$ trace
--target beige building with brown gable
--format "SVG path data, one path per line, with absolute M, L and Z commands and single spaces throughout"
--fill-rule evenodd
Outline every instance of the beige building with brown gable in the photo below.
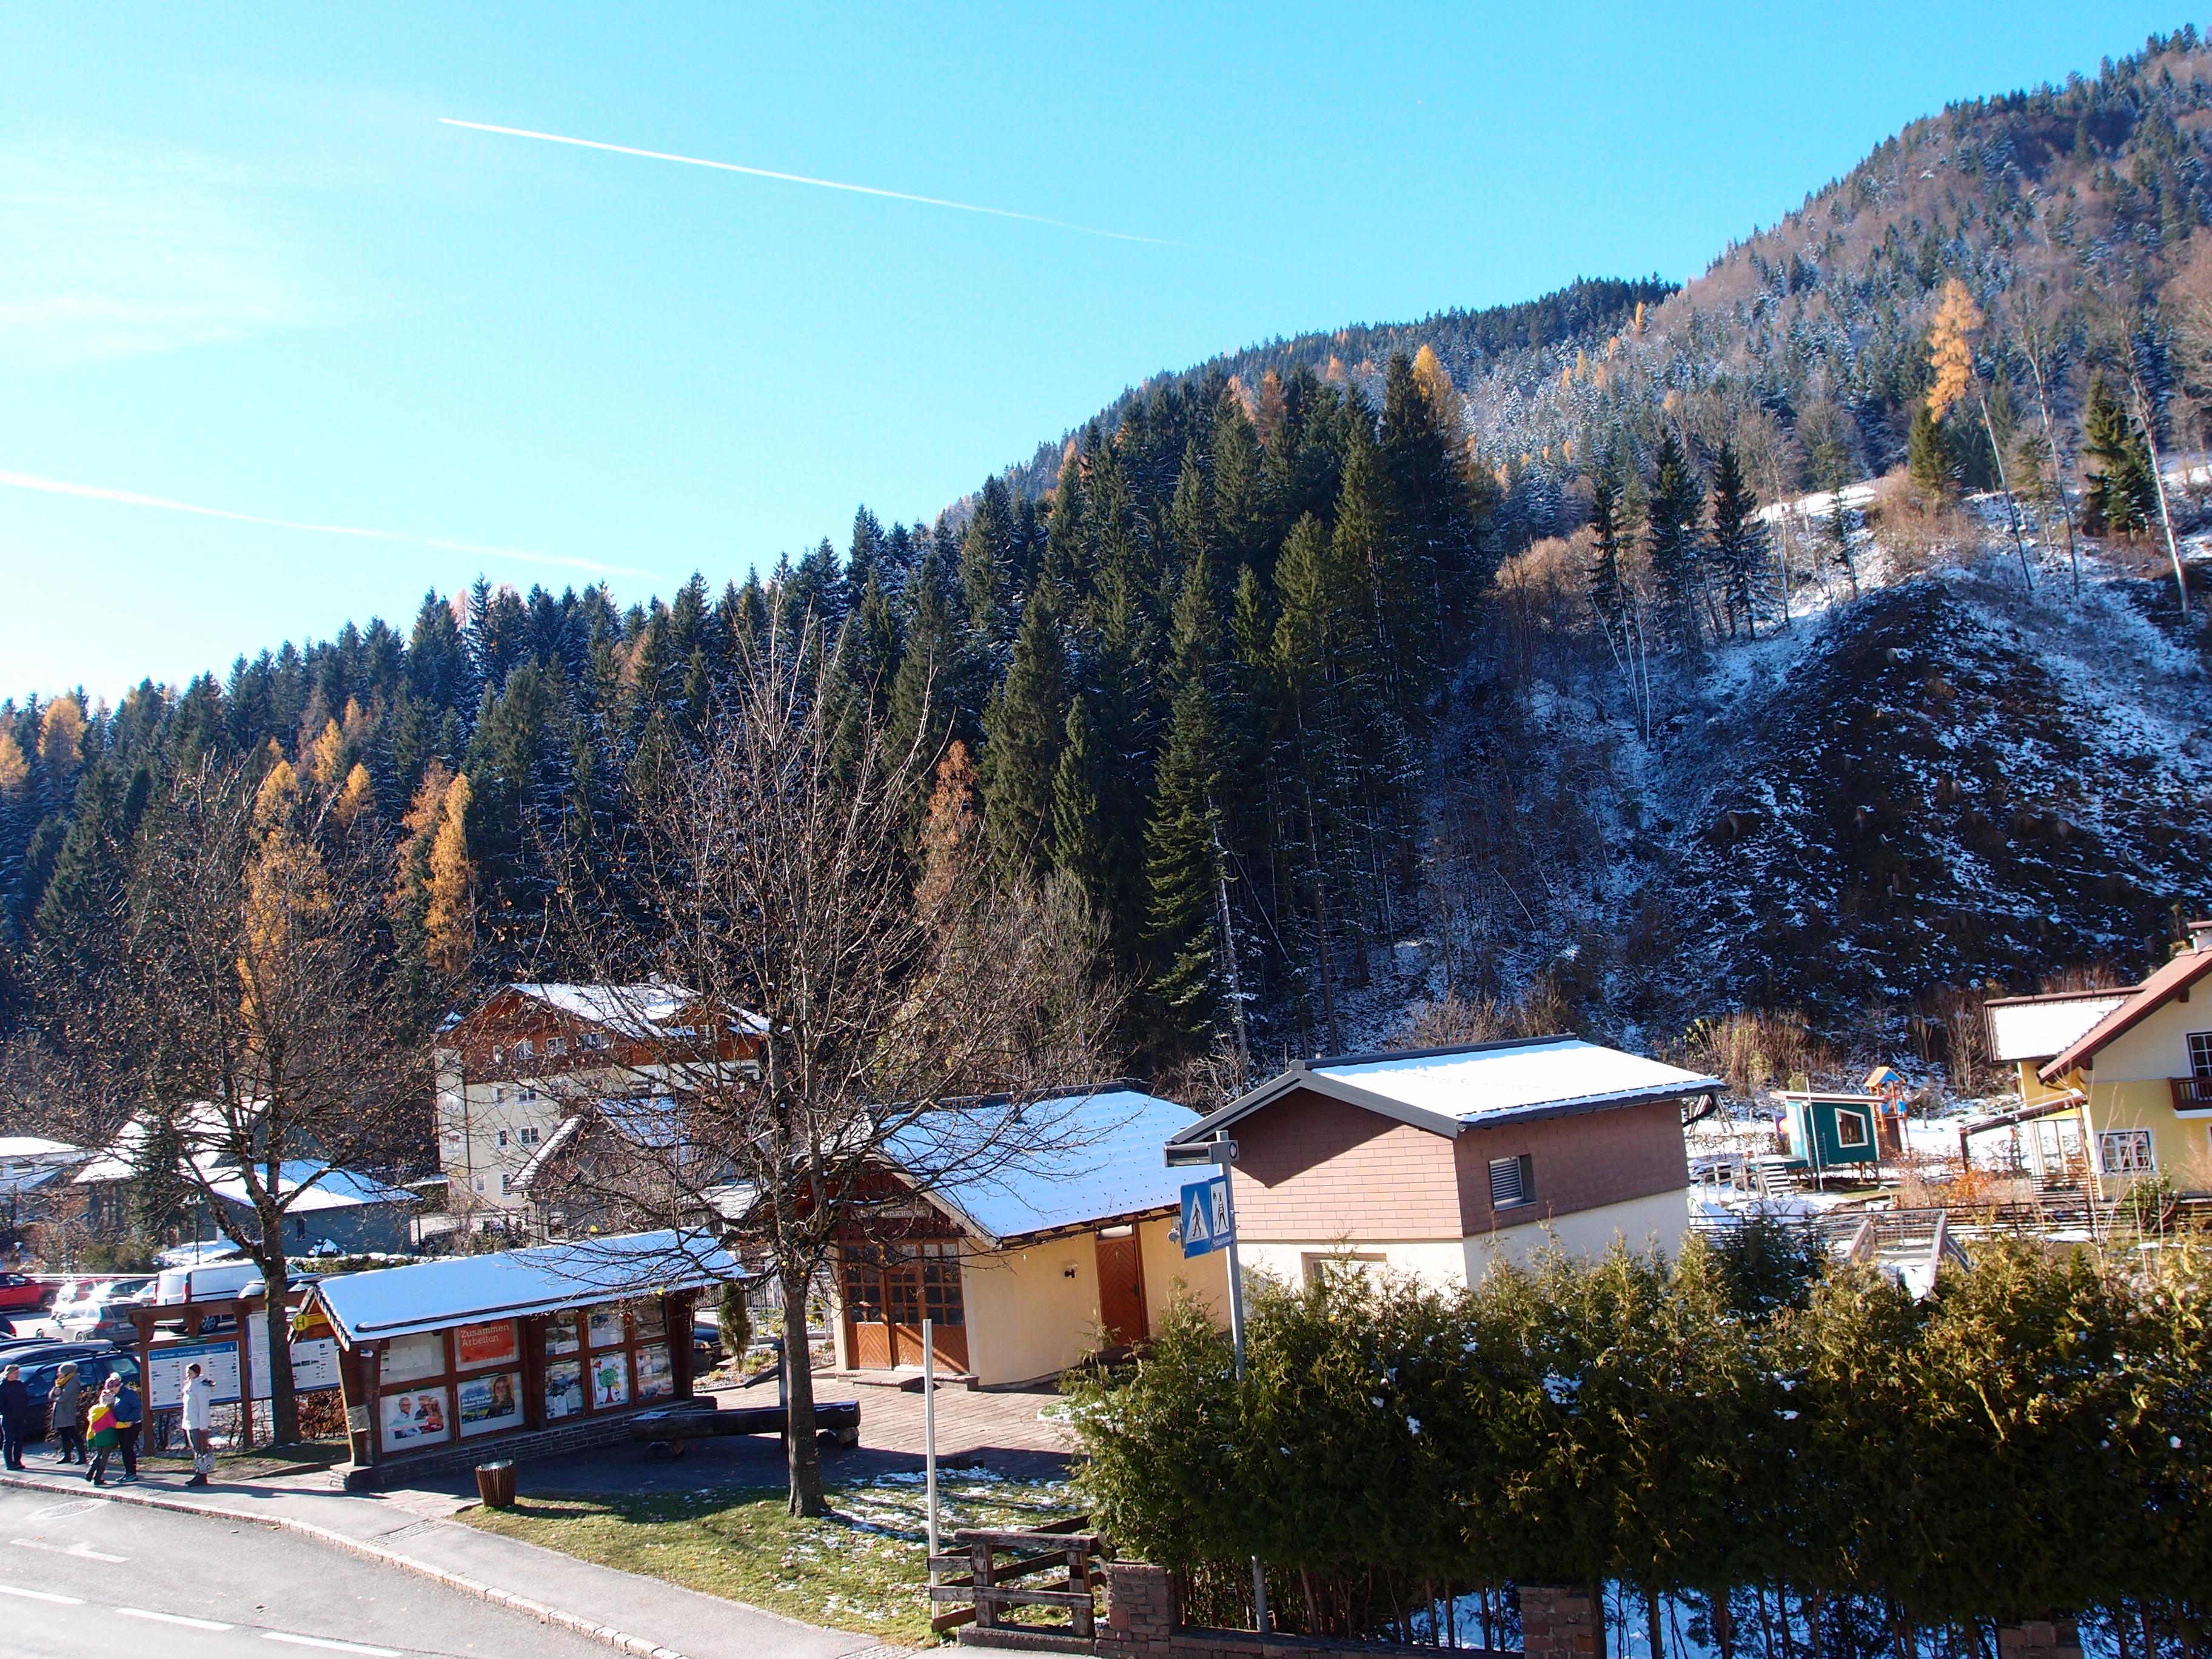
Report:
M 2094 1195 L 2103 1202 L 2118 1199 L 2138 1180 L 2157 1178 L 2185 1195 L 2212 1195 L 2212 920 L 2191 923 L 2189 943 L 2037 1072 L 2041 1088 L 2078 1097 Z
M 1297 1066 L 1174 1137 L 1186 1149 L 1227 1133 L 1239 1144 L 1232 1184 L 1242 1262 L 1295 1284 L 1329 1262 L 1348 1260 L 1449 1285 L 1475 1283 L 1498 1255 L 1524 1261 L 1553 1239 L 1569 1251 L 1596 1254 L 1615 1241 L 1677 1250 L 1689 1223 L 1684 1104 L 1717 1097 L 1721 1080 L 1565 1036 L 1434 1049 L 1320 1059 Z

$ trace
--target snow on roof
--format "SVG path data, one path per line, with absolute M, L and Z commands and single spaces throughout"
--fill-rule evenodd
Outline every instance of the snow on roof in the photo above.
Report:
M 0 1136 L 0 1160 L 46 1159 L 58 1161 L 90 1156 L 82 1148 L 70 1144 L 34 1136 Z
M 703 1232 L 665 1231 L 584 1240 L 341 1275 L 319 1282 L 314 1292 L 346 1346 L 471 1322 L 526 1316 L 626 1297 L 704 1286 L 744 1277 L 739 1264 Z
M 512 982 L 504 989 L 541 1003 L 577 1021 L 639 1036 L 659 1035 L 668 1023 L 696 1000 L 695 994 L 682 985 L 665 981 L 628 984 L 593 983 Z M 738 1010 L 733 1020 L 738 1028 L 756 1033 L 766 1031 L 766 1020 L 749 1011 Z
M 1468 1122 L 1519 1114 L 1534 1108 L 1554 1109 L 1705 1092 L 1722 1088 L 1719 1079 L 1569 1036 L 1463 1050 L 1319 1062 L 1316 1072 L 1396 1101 Z
M 929 1195 L 994 1243 L 1176 1206 L 1185 1173 L 1165 1168 L 1160 1152 L 1164 1141 L 1198 1121 L 1196 1113 L 1175 1103 L 1134 1090 L 1117 1089 L 1040 1102 L 1024 1114 L 1051 1147 L 965 1178 L 957 1176 L 933 1187 Z M 888 1150 L 897 1158 L 904 1139 L 916 1164 L 945 1162 L 935 1130 L 925 1121 L 891 1140 Z
M 2185 949 L 2165 963 L 2115 1006 L 2041 1068 L 2039 1074 L 2045 1081 L 2053 1080 L 2090 1060 L 2103 1048 L 2212 971 L 2212 929 L 2204 933 L 2193 933 L 2194 948 Z
M 296 1191 L 299 1194 L 283 1204 L 288 1215 L 390 1204 L 412 1204 L 421 1201 L 415 1194 L 360 1173 L 309 1160 L 288 1160 L 281 1165 L 276 1189 L 280 1201 Z M 243 1205 L 252 1203 L 242 1176 L 233 1174 L 210 1181 L 208 1188 L 219 1197 Z
M 1984 1009 L 1993 1057 L 2002 1062 L 2047 1060 L 2063 1051 L 2128 1000 L 2132 993 L 2126 989 L 2108 989 L 1996 1000 L 1985 1003 Z
M 107 1144 L 75 1175 L 72 1184 L 90 1184 L 132 1179 L 142 1172 L 145 1144 L 151 1129 L 151 1114 L 141 1112 L 128 1119 Z M 225 1109 L 216 1103 L 203 1101 L 190 1103 L 179 1112 L 179 1139 L 185 1144 L 198 1142 L 204 1146 L 192 1161 L 204 1170 L 216 1162 L 213 1151 L 228 1139 L 228 1120 Z
M 1214 1113 L 1177 1138 L 1187 1142 L 1204 1139 L 1297 1088 L 1305 1088 L 1449 1137 L 1468 1127 L 1719 1092 L 1722 1080 L 1565 1036 L 1386 1054 L 1352 1055 L 1301 1063 Z

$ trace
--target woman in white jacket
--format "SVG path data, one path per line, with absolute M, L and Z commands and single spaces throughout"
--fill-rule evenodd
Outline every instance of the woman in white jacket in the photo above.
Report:
M 210 1426 L 214 1390 L 213 1381 L 204 1375 L 199 1363 L 188 1364 L 182 1401 L 182 1422 L 193 1457 L 194 1473 L 186 1484 L 189 1487 L 208 1486 L 215 1462 Z

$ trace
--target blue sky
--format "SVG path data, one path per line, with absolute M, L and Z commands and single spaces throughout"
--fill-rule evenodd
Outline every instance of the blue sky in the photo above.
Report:
M 1903 123 L 1954 99 L 2063 78 L 2183 20 L 2143 6 L 2101 4 L 966 8 L 383 5 L 372 8 L 15 7 L 0 86 L 0 695 L 184 678 L 250 651 L 380 614 L 404 627 L 428 587 L 607 580 L 622 602 L 670 591 L 696 568 L 719 582 L 828 535 L 842 545 L 855 506 L 922 519 L 1145 376 L 1271 335 L 1530 297 L 1582 275 L 1695 274 L 1729 237 L 1772 220 Z M 457 129 L 441 117 L 530 129 L 1009 210 L 1155 242 Z

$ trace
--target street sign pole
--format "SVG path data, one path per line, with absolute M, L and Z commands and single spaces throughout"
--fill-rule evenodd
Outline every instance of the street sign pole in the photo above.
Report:
M 1243 1299 L 1234 1206 L 1232 1168 L 1239 1150 L 1236 1142 L 1219 1132 L 1211 1147 L 1211 1161 L 1220 1171 L 1227 1235 L 1227 1262 L 1236 1378 L 1241 1382 L 1244 1380 L 1246 1359 Z M 1262 1563 L 1255 1554 L 1250 1560 L 1257 1632 L 1267 1633 L 1271 1626 Z
M 927 1316 L 922 1320 L 925 1477 L 926 1487 L 927 1542 L 928 1559 L 927 1581 L 932 1585 L 936 1584 L 936 1559 L 939 1547 L 934 1391 L 933 1334 L 932 1320 Z

